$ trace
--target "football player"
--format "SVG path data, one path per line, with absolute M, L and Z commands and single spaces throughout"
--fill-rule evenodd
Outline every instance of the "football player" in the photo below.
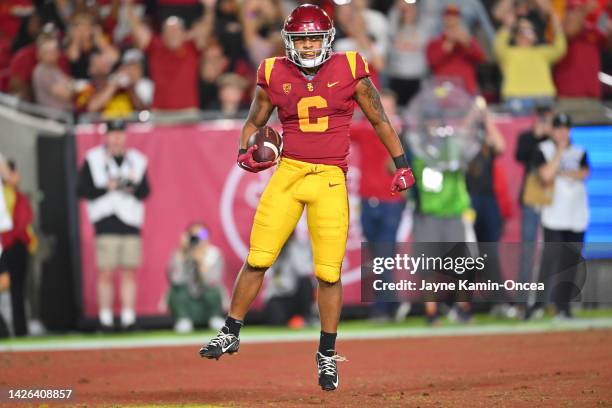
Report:
M 218 359 L 224 353 L 236 353 L 239 347 L 239 332 L 246 314 L 261 286 L 265 271 L 272 265 L 306 207 L 308 224 L 312 245 L 315 275 L 318 281 L 318 302 L 321 324 L 320 344 L 316 357 L 321 389 L 328 391 L 338 388 L 339 380 L 336 362 L 342 358 L 335 353 L 335 342 L 342 304 L 341 267 L 345 252 L 349 222 L 349 212 L 346 182 L 347 158 L 349 151 L 349 129 L 356 101 L 369 120 L 394 161 L 396 169 L 390 190 L 397 192 L 410 188 L 414 183 L 414 178 L 397 135 L 383 109 L 376 89 L 369 78 L 370 74 L 366 59 L 356 52 L 332 53 L 335 30 L 330 17 L 317 6 L 306 4 L 295 8 L 286 20 L 282 33 L 287 57 L 269 58 L 260 63 L 257 76 L 257 86 L 248 117 L 241 132 L 238 165 L 246 171 L 258 172 L 273 166 L 276 162 L 255 162 L 253 155 L 256 145 L 246 148 L 249 136 L 265 125 L 275 107 L 282 125 L 284 146 L 281 159 L 260 200 L 253 222 L 248 257 L 236 280 L 226 324 L 212 340 L 200 349 L 201 357 Z

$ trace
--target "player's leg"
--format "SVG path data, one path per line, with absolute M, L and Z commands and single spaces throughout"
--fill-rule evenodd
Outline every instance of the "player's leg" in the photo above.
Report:
M 260 200 L 254 219 L 251 233 L 249 254 L 238 276 L 234 286 L 229 313 L 225 325 L 213 340 L 199 350 L 202 357 L 218 359 L 224 353 L 233 353 L 238 351 L 240 330 L 243 324 L 243 320 L 250 306 L 260 290 L 266 270 L 273 264 L 290 234 L 295 227 L 303 211 L 303 204 L 293 197 L 294 186 L 290 184 L 292 169 L 282 163 L 270 180 Z
M 261 197 L 253 222 L 250 240 L 250 249 L 245 263 L 239 274 L 234 287 L 230 307 L 229 316 L 237 320 L 243 320 L 251 304 L 257 295 L 262 284 L 265 272 L 274 262 L 288 238 L 293 231 L 303 211 L 303 203 L 295 199 L 293 194 L 295 186 L 287 185 L 293 171 L 287 166 L 281 165 L 272 178 Z
M 312 243 L 315 274 L 319 283 L 318 294 L 319 311 L 321 320 L 321 334 L 319 348 L 316 357 L 319 373 L 319 383 L 323 390 L 330 391 L 336 389 L 340 383 L 336 364 L 338 358 L 335 351 L 335 343 L 342 304 L 342 287 L 340 279 L 340 273 L 345 252 L 348 230 L 349 216 L 348 199 L 345 176 L 339 168 L 333 168 L 317 176 L 318 192 L 315 200 L 308 203 L 308 223 Z
M 257 296 L 263 282 L 265 272 L 267 271 L 268 267 L 263 267 L 257 268 L 249 265 L 247 260 L 241 269 L 235 282 L 231 298 L 230 308 L 228 316 L 239 321 L 243 321 L 245 316 L 249 309 L 251 304 Z

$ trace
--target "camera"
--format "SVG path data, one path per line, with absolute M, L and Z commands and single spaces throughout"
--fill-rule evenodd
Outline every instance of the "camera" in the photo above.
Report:
M 190 233 L 189 236 L 189 245 L 190 247 L 194 247 L 198 245 L 201 241 L 208 239 L 208 230 L 204 228 L 198 232 L 194 234 L 195 233 Z
M 189 238 L 189 246 L 192 247 L 196 246 L 198 245 L 200 241 L 200 237 L 197 235 L 190 235 Z

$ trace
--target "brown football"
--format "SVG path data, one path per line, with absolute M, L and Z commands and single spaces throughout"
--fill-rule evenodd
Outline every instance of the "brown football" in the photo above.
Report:
M 270 127 L 266 126 L 260 128 L 249 137 L 248 145 L 249 147 L 255 144 L 259 147 L 254 151 L 253 158 L 258 162 L 274 161 L 278 159 L 282 151 L 282 137 L 277 131 Z

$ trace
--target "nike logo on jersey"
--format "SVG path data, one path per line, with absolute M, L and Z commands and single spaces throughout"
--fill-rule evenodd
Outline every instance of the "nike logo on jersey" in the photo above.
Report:
M 338 81 L 331 83 L 328 82 L 327 85 L 327 87 L 330 88 L 338 84 L 340 82 Z
M 334 183 L 336 184 L 329 183 L 329 187 L 334 187 L 339 185 L 342 183 Z

